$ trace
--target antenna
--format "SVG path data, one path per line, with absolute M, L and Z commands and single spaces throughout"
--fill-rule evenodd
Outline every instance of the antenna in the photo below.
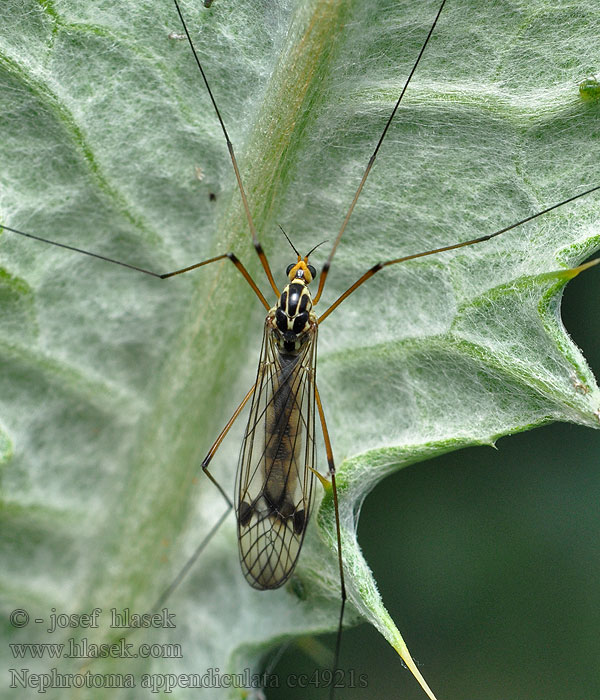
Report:
M 298 251 L 293 244 L 291 240 L 281 225 L 278 224 L 281 230 L 288 241 L 290 245 L 294 251 L 298 256 L 298 258 L 302 258 L 301 257 Z

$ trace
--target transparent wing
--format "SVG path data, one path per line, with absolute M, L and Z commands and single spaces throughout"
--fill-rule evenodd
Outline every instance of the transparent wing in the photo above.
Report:
M 312 503 L 315 455 L 315 376 L 317 323 L 307 332 L 300 350 L 293 354 L 281 353 L 277 346 L 273 329 L 266 321 L 255 391 L 252 400 L 249 419 L 242 446 L 236 481 L 236 506 L 240 560 L 243 572 L 250 585 L 259 589 L 271 589 L 279 587 L 290 577 L 298 558 L 309 518 Z

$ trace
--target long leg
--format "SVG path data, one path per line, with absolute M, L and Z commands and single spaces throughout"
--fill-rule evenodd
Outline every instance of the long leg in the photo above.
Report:
M 232 504 L 229 502 L 226 509 L 215 524 L 207 534 L 170 584 L 161 594 L 152 607 L 151 612 L 157 612 L 180 584 L 210 541 L 227 517 L 232 509 Z
M 406 256 L 399 258 L 376 264 L 366 272 L 339 297 L 334 301 L 318 319 L 319 324 L 351 294 L 366 281 L 379 271 L 388 266 L 439 253 L 453 250 L 484 242 L 522 225 L 557 208 L 600 189 L 600 185 L 598 185 L 551 206 L 497 231 L 480 237 L 456 244 Z
M 242 200 L 246 216 L 252 237 L 254 247 L 257 253 L 270 284 L 277 297 L 279 296 L 279 291 L 275 282 L 265 253 L 259 241 L 246 196 L 234 151 L 233 146 L 227 131 L 209 84 L 190 35 L 177 0 L 173 0 L 196 63 L 201 75 L 216 113 L 219 122 L 224 135 Z
M 343 617 L 347 597 L 344 577 L 341 542 L 341 531 L 339 515 L 338 499 L 335 475 L 335 466 L 332 449 L 320 396 L 315 381 L 315 398 L 318 410 L 325 446 L 334 504 L 336 527 L 336 534 L 338 553 L 338 562 L 340 577 L 341 602 L 335 648 L 332 679 L 332 683 L 330 691 L 330 700 L 333 700 L 335 689 L 335 681 L 339 664 L 339 657 L 341 644 Z
M 226 258 L 230 260 L 240 272 L 258 297 L 268 311 L 270 306 L 243 264 L 239 260 L 234 253 L 230 252 L 168 273 L 158 273 L 115 259 L 90 251 L 58 242 L 53 240 L 44 238 L 33 234 L 24 232 L 4 225 L 0 225 L 0 230 L 5 230 L 58 247 L 73 251 L 92 257 L 161 279 L 167 279 L 174 276 L 185 273 L 203 266 Z
M 277 297 L 279 296 L 279 291 L 275 282 L 265 253 L 259 241 L 246 196 L 233 147 L 224 123 L 185 22 L 177 0 L 173 0 L 190 47 L 214 108 L 225 138 L 240 192 L 246 216 L 252 237 L 253 244 L 270 284 Z M 175 271 L 163 274 L 158 273 L 115 259 L 96 253 L 31 234 L 6 226 L 1 226 L 0 228 L 26 237 L 93 257 L 162 279 L 172 277 L 222 259 L 226 257 L 231 260 L 244 277 L 267 310 L 269 310 L 269 305 L 243 265 L 233 253 L 227 253 Z
M 443 0 L 440 6 L 434 21 L 424 42 L 402 90 L 400 95 L 397 100 L 390 116 L 385 126 L 373 153 L 368 163 L 339 232 L 335 240 L 330 253 L 322 269 L 320 277 L 318 289 L 313 301 L 314 305 L 318 302 L 321 296 L 325 283 L 335 252 L 344 232 L 359 197 L 376 158 L 376 157 L 398 108 L 424 52 L 447 0 Z
M 233 504 L 221 486 L 207 469 L 208 465 L 235 421 L 254 392 L 256 384 L 254 384 L 234 412 L 232 416 L 213 444 L 202 463 L 202 468 L 204 472 L 218 489 L 227 503 L 227 507 L 219 519 L 204 538 L 171 583 L 163 592 L 159 597 L 152 608 L 153 612 L 157 611 L 167 600 L 185 577 L 209 542 L 220 527 L 230 512 L 233 508 Z
M 339 665 L 339 659 L 341 644 L 343 617 L 347 596 L 344 579 L 341 543 L 341 531 L 336 483 L 335 478 L 335 468 L 332 450 L 319 393 L 315 382 L 315 395 L 324 439 L 329 469 L 334 505 L 336 525 L 336 533 L 338 552 L 338 562 L 340 574 L 341 602 L 332 674 L 332 684 L 330 690 L 330 700 L 334 700 L 335 682 Z M 407 649 L 406 647 L 402 659 L 430 699 L 435 700 L 435 696 L 429 687 Z
M 251 388 L 235 411 L 230 419 L 217 438 L 204 459 L 201 466 L 206 475 L 219 490 L 231 508 L 234 507 L 230 499 L 219 484 L 208 470 L 208 466 L 228 432 L 248 401 L 254 393 L 256 386 L 256 382 Z
M 220 445 L 247 402 L 254 393 L 255 385 L 253 385 L 244 398 L 220 434 L 202 463 L 203 470 L 220 491 L 227 503 L 225 510 L 185 563 L 176 576 L 156 600 L 151 609 L 152 613 L 158 612 L 185 578 L 210 541 L 219 529 L 233 508 L 233 504 L 222 488 L 206 468 Z M 94 659 L 83 665 L 82 672 L 88 669 Z M 122 638 L 127 640 L 134 631 L 129 631 Z

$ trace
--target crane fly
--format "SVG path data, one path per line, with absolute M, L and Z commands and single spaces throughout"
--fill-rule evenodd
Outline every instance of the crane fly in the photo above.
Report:
M 315 382 L 317 323 L 307 285 L 317 273 L 309 263 L 307 256 L 288 268 L 289 283 L 282 292 L 278 306 L 270 310 L 265 322 L 261 354 L 247 428 L 243 441 L 235 491 L 240 560 L 245 579 L 254 587 L 260 589 L 277 588 L 288 580 L 297 561 L 311 511 L 313 474 L 315 467 Z
M 5 230 L 131 269 L 161 279 L 167 279 L 222 260 L 229 260 L 249 285 L 267 312 L 256 380 L 213 445 L 202 464 L 203 471 L 219 490 L 236 515 L 240 563 L 244 577 L 252 587 L 262 590 L 279 588 L 289 580 L 297 564 L 312 511 L 317 479 L 331 490 L 335 510 L 337 550 L 341 597 L 334 666 L 337 671 L 346 598 L 342 541 L 340 529 L 334 459 L 316 378 L 317 342 L 319 325 L 360 286 L 388 266 L 485 242 L 598 189 L 593 187 L 554 204 L 497 231 L 464 241 L 384 261 L 370 267 L 319 315 L 315 310 L 321 298 L 334 256 L 389 128 L 438 22 L 446 1 L 441 2 L 406 81 L 370 158 L 319 276 L 309 260 L 317 245 L 303 257 L 288 238 L 297 258 L 286 269 L 287 283 L 282 291 L 278 288 L 255 227 L 231 140 L 177 1 L 173 0 L 187 40 L 224 135 L 254 246 L 267 280 L 277 300 L 274 306 L 269 304 L 242 262 L 231 252 L 170 272 L 160 274 L 133 264 L 5 226 Z M 250 407 L 237 470 L 234 504 L 208 468 L 212 459 L 237 418 L 249 402 Z M 328 480 L 319 473 L 316 456 L 316 428 L 317 418 L 322 430 L 328 464 Z M 158 602 L 163 603 L 179 584 L 197 557 L 200 547 Z M 410 667 L 430 696 L 434 697 L 414 665 Z M 318 286 L 314 298 L 308 286 L 319 277 Z

